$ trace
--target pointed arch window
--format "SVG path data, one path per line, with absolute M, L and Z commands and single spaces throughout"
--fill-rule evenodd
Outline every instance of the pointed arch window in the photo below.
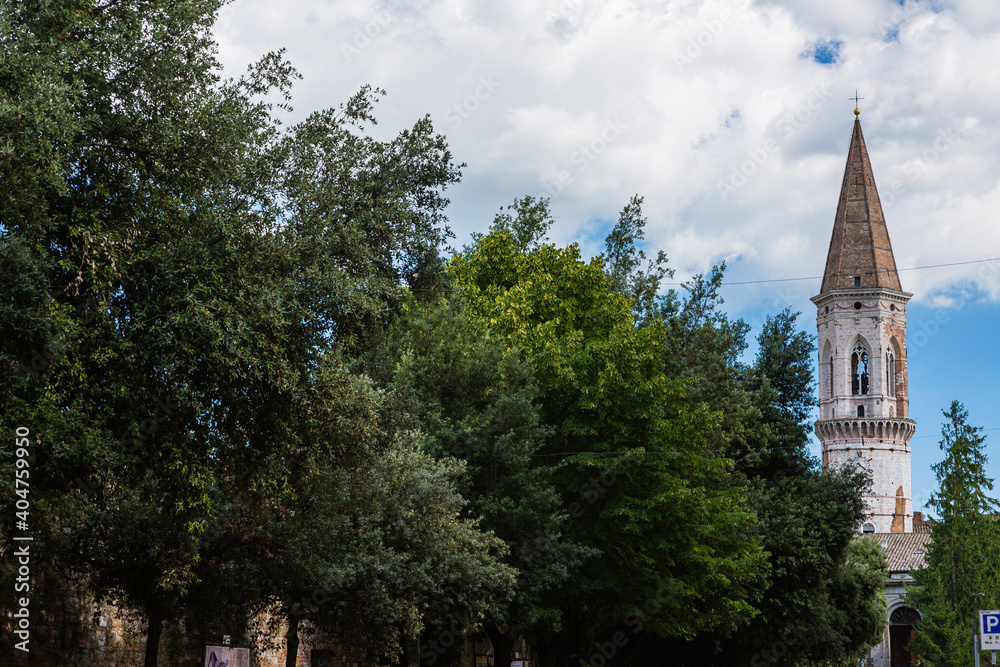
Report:
M 829 382 L 829 396 L 832 398 L 834 395 L 834 370 L 835 366 L 834 361 L 834 357 L 831 355 L 829 363 L 829 370 L 828 374 Z
M 834 398 L 834 349 L 829 340 L 826 340 L 822 346 L 822 351 L 820 357 L 820 370 L 819 368 L 821 394 L 825 389 L 825 398 Z
M 869 395 L 869 359 L 867 351 L 863 344 L 859 343 L 855 346 L 851 358 L 852 394 L 857 395 Z
M 895 396 L 895 359 L 892 351 L 891 350 L 886 353 L 886 392 L 888 396 Z

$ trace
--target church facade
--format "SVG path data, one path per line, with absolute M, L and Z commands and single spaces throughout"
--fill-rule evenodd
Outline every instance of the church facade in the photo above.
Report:
M 930 537 L 929 527 L 913 509 L 909 445 L 917 426 L 909 417 L 906 351 L 906 306 L 912 295 L 902 289 L 860 122 L 856 116 L 820 293 L 810 300 L 817 306 L 819 406 L 821 415 L 814 428 L 821 443 L 823 470 L 849 465 L 859 466 L 870 472 L 873 486 L 865 497 L 867 515 L 862 530 L 879 541 L 889 561 L 890 577 L 885 586 L 889 605 L 886 629 L 882 643 L 871 651 L 866 662 L 874 667 L 894 667 L 913 664 L 907 646 L 914 626 L 919 622 L 919 613 L 906 605 L 903 595 L 912 569 L 924 566 L 923 552 Z

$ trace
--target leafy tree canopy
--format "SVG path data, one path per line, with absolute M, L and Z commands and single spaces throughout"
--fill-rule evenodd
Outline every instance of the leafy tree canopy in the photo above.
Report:
M 39 545 L 103 596 L 149 620 L 146 665 L 155 665 L 160 627 L 189 613 L 193 590 L 223 581 L 213 568 L 223 563 L 257 577 L 247 587 L 288 610 L 296 592 L 347 567 L 348 556 L 320 543 L 317 554 L 293 550 L 310 533 L 295 513 L 313 511 L 335 529 L 338 517 L 302 503 L 319 478 L 345 487 L 329 489 L 327 509 L 353 497 L 360 522 L 381 527 L 384 547 L 361 571 L 380 570 L 390 616 L 411 632 L 432 598 L 452 596 L 477 606 L 508 574 L 494 559 L 503 548 L 460 514 L 461 501 L 451 482 L 460 469 L 436 463 L 393 428 L 379 396 L 351 378 L 344 361 L 400 313 L 409 287 L 434 287 L 445 277 L 438 251 L 449 234 L 443 215 L 445 188 L 460 176 L 444 140 L 425 117 L 388 142 L 367 136 L 380 90 L 365 88 L 339 108 L 320 111 L 286 131 L 277 118 L 298 75 L 280 53 L 268 54 L 237 78 L 221 79 L 210 30 L 221 3 L 213 0 L 113 2 L 36 0 L 2 5 L 1 116 L 7 148 L 0 156 L 0 272 L 3 282 L 0 417 L 6 429 L 29 423 L 36 437 L 33 490 Z M 284 580 L 250 557 L 261 544 L 288 544 L 285 552 L 264 551 L 284 565 Z M 425 512 L 422 534 L 387 513 L 396 502 Z M 366 495 L 351 492 L 359 470 L 378 476 Z M 413 579 L 402 563 L 419 552 L 428 572 Z M 366 532 L 349 532 L 357 558 Z M 369 605 L 365 619 L 381 630 L 383 621 Z M 400 562 L 389 564 L 395 548 L 406 551 Z M 11 457 L 5 453 L 1 468 L 10 473 Z M 231 590 L 218 599 L 239 601 Z M 219 526 L 225 516 L 240 525 Z
M 495 228 L 453 259 L 450 268 L 456 286 L 462 290 L 470 311 L 534 368 L 543 422 L 554 429 L 541 453 L 562 460 L 556 478 L 571 519 L 563 529 L 566 536 L 601 553 L 588 561 L 560 593 L 565 629 L 552 643 L 573 656 L 581 639 L 619 622 L 648 600 L 660 599 L 663 609 L 648 627 L 663 634 L 683 635 L 728 622 L 752 611 L 747 602 L 764 556 L 748 539 L 753 517 L 743 511 L 743 489 L 717 485 L 730 463 L 708 449 L 706 437 L 718 416 L 684 401 L 684 383 L 665 374 L 660 361 L 666 329 L 660 322 L 637 328 L 633 319 L 633 301 L 613 291 L 602 259 L 583 262 L 575 245 L 564 248 L 545 243 L 526 250 L 507 231 Z

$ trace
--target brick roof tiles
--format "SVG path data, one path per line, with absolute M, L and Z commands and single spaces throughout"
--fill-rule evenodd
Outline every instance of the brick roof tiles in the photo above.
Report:
M 931 533 L 875 533 L 874 537 L 882 546 L 888 560 L 890 572 L 907 572 L 913 569 L 918 569 L 925 566 L 925 554 L 931 539 Z
M 859 277 L 861 288 L 886 288 L 902 291 L 880 201 L 859 120 L 855 120 L 822 286 L 821 292 L 856 288 L 855 277 Z

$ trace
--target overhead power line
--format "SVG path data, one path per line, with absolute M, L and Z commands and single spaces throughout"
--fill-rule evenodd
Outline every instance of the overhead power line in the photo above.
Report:
M 938 438 L 940 438 L 940 435 L 926 435 L 924 436 L 918 436 L 911 438 L 914 439 Z M 995 431 L 1000 431 L 1000 427 L 996 428 L 985 428 L 979 429 L 984 432 Z
M 817 443 L 796 447 L 745 448 L 674 450 L 669 451 L 655 450 L 584 451 L 575 451 L 531 454 L 535 457 L 544 457 L 589 455 L 596 458 L 607 456 L 653 456 L 726 455 L 777 452 L 786 452 L 799 451 L 803 449 L 812 449 L 821 446 Z M 911 439 L 923 439 L 941 437 L 938 435 L 916 436 Z M 1000 431 L 1000 427 L 978 429 L 982 432 Z
M 756 284 L 799 281 L 810 280 L 818 280 L 823 278 L 823 276 L 807 276 L 809 277 L 788 278 L 725 282 L 720 284 L 726 286 Z M 930 265 L 902 268 L 897 269 L 897 271 L 911 271 L 938 268 L 992 262 L 1000 261 L 1000 258 L 985 259 Z M 683 283 L 668 283 L 674 285 L 680 285 Z
M 720 286 L 733 286 L 815 280 L 820 280 L 824 276 L 808 276 L 802 277 L 767 279 L 740 281 L 727 281 L 720 283 Z M 965 265 L 979 264 L 1000 261 L 1000 257 L 983 259 L 901 268 L 896 271 L 913 271 Z M 437 292 L 446 293 L 464 291 L 458 288 L 415 288 L 411 291 L 420 292 Z M 668 286 L 684 286 L 685 282 L 663 282 L 662 284 Z M 570 293 L 584 290 L 573 290 L 559 289 L 556 293 Z

